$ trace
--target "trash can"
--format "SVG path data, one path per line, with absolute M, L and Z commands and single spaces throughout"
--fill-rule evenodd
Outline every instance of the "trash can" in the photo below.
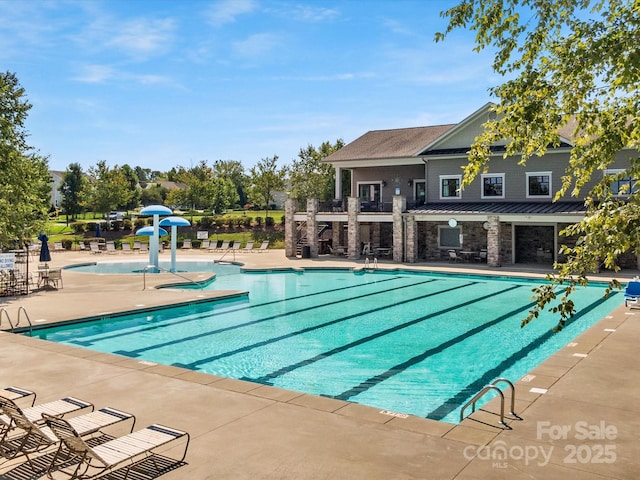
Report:
M 311 253 L 310 246 L 307 245 L 302 247 L 302 258 L 309 258 L 311 257 Z

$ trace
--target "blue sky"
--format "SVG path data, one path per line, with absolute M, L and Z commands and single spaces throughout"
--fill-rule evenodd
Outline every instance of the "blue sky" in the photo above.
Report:
M 109 166 L 126 164 L 164 171 L 178 165 L 191 166 L 202 160 L 239 160 L 247 169 L 263 158 L 279 155 L 281 165 L 290 164 L 301 148 L 343 138 L 347 143 L 370 130 L 409 127 L 457 122 L 491 100 L 487 89 L 500 81 L 492 71 L 490 53 L 473 53 L 473 33 L 457 32 L 443 43 L 434 43 L 434 34 L 446 25 L 439 12 L 458 2 L 439 0 L 297 1 L 255 0 L 83 0 L 0 0 L 0 70 L 16 73 L 32 106 L 26 126 L 30 144 L 47 156 L 52 170 L 64 170 L 72 162 L 79 162 L 85 169 L 104 159 Z

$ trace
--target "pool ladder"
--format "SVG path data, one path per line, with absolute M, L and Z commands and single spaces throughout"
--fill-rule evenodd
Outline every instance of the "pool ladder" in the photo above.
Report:
M 6 308 L 0 308 L 0 329 L 1 327 L 3 315 L 8 322 L 10 326 L 9 330 L 12 334 L 15 329 L 20 327 L 21 318 L 23 313 L 26 318 L 26 322 L 28 323 L 29 331 L 29 335 L 33 334 L 32 333 L 32 323 L 28 314 L 24 306 L 20 306 L 18 310 L 18 315 L 16 323 L 14 325 L 8 312 Z
M 496 384 L 503 382 L 507 384 L 511 391 L 511 402 L 509 415 L 510 414 L 514 420 L 522 420 L 522 418 L 515 413 L 515 388 L 512 382 L 505 378 L 499 378 L 484 387 L 471 399 L 461 408 L 460 415 L 460 421 L 464 420 L 464 411 L 469 406 L 473 407 L 471 413 L 475 412 L 477 401 L 489 392 L 493 391 L 497 392 L 500 397 L 500 419 L 499 423 L 504 427 L 510 429 L 512 428 L 505 423 L 504 409 L 505 399 L 504 392 Z

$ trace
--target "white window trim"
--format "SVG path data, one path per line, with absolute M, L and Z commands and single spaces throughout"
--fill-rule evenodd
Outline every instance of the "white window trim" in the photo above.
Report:
M 614 176 L 620 173 L 626 171 L 623 169 L 605 169 L 603 173 L 603 177 L 610 176 Z M 627 192 L 629 193 L 625 193 L 621 194 L 619 193 L 612 195 L 615 197 L 626 198 L 627 196 L 628 198 L 631 193 L 631 189 Z
M 493 174 L 481 174 L 481 199 L 505 199 L 505 173 L 495 173 Z M 502 177 L 502 195 L 498 196 L 486 196 L 484 193 L 484 178 L 493 178 L 495 177 Z
M 444 250 L 455 249 L 459 249 L 463 247 L 459 244 L 456 246 L 449 246 L 441 245 L 441 230 L 446 229 L 451 231 L 451 227 L 447 225 L 438 225 L 438 234 L 437 238 L 438 244 L 438 248 Z M 462 228 L 459 224 L 454 228 L 458 230 L 459 230 L 459 237 L 463 236 L 463 232 Z
M 548 171 L 542 172 L 526 172 L 525 186 L 526 198 L 536 199 L 547 198 L 552 198 L 553 194 L 552 177 L 552 172 Z M 548 195 L 531 195 L 529 191 L 529 176 L 549 176 L 549 191 Z
M 376 180 L 374 181 L 361 181 L 357 182 L 356 187 L 356 192 L 358 195 L 357 199 L 361 197 L 359 197 L 360 187 L 362 185 L 371 185 L 376 184 L 380 185 L 380 194 L 382 197 L 382 190 L 384 187 L 383 185 L 384 181 L 380 180 Z
M 462 180 L 462 175 L 439 175 L 439 199 L 444 200 L 461 199 L 462 197 L 461 188 L 460 188 Z M 457 179 L 459 187 L 457 196 L 443 196 L 442 181 L 447 179 Z

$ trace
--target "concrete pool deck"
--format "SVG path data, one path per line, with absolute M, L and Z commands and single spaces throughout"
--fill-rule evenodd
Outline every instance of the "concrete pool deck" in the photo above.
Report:
M 39 403 L 69 395 L 136 414 L 138 427 L 157 422 L 190 432 L 192 439 L 185 465 L 162 475 L 161 479 L 428 479 L 637 479 L 640 475 L 640 415 L 638 374 L 640 362 L 636 344 L 640 336 L 639 311 L 620 307 L 521 379 L 513 379 L 516 385 L 516 411 L 524 420 L 508 421 L 511 431 L 497 427 L 498 402 L 494 400 L 457 426 L 336 400 L 181 369 L 0 332 L 1 386 L 15 385 L 37 391 Z M 172 303 L 197 301 L 216 292 L 157 290 L 151 286 L 166 279 L 148 279 L 144 291 L 142 275 L 95 275 L 64 270 L 64 289 L 38 290 L 26 297 L 0 298 L 0 305 L 15 322 L 20 306 L 25 308 L 34 324 L 39 324 Z M 236 254 L 236 260 L 256 268 L 318 266 L 360 266 L 364 263 L 329 257 L 318 259 L 287 259 L 281 249 L 264 253 Z M 138 255 L 92 255 L 82 252 L 53 252 L 52 267 L 95 261 L 123 261 L 143 257 Z M 441 263 L 409 265 L 406 267 L 530 276 L 526 269 L 489 270 L 478 265 Z M 24 478 L 24 469 L 11 462 L 0 464 L 0 478 L 13 479 Z M 178 259 L 219 258 L 196 250 L 180 250 Z M 398 266 L 390 262 L 381 262 L 380 268 Z M 6 318 L 0 318 L 2 328 L 7 326 Z

